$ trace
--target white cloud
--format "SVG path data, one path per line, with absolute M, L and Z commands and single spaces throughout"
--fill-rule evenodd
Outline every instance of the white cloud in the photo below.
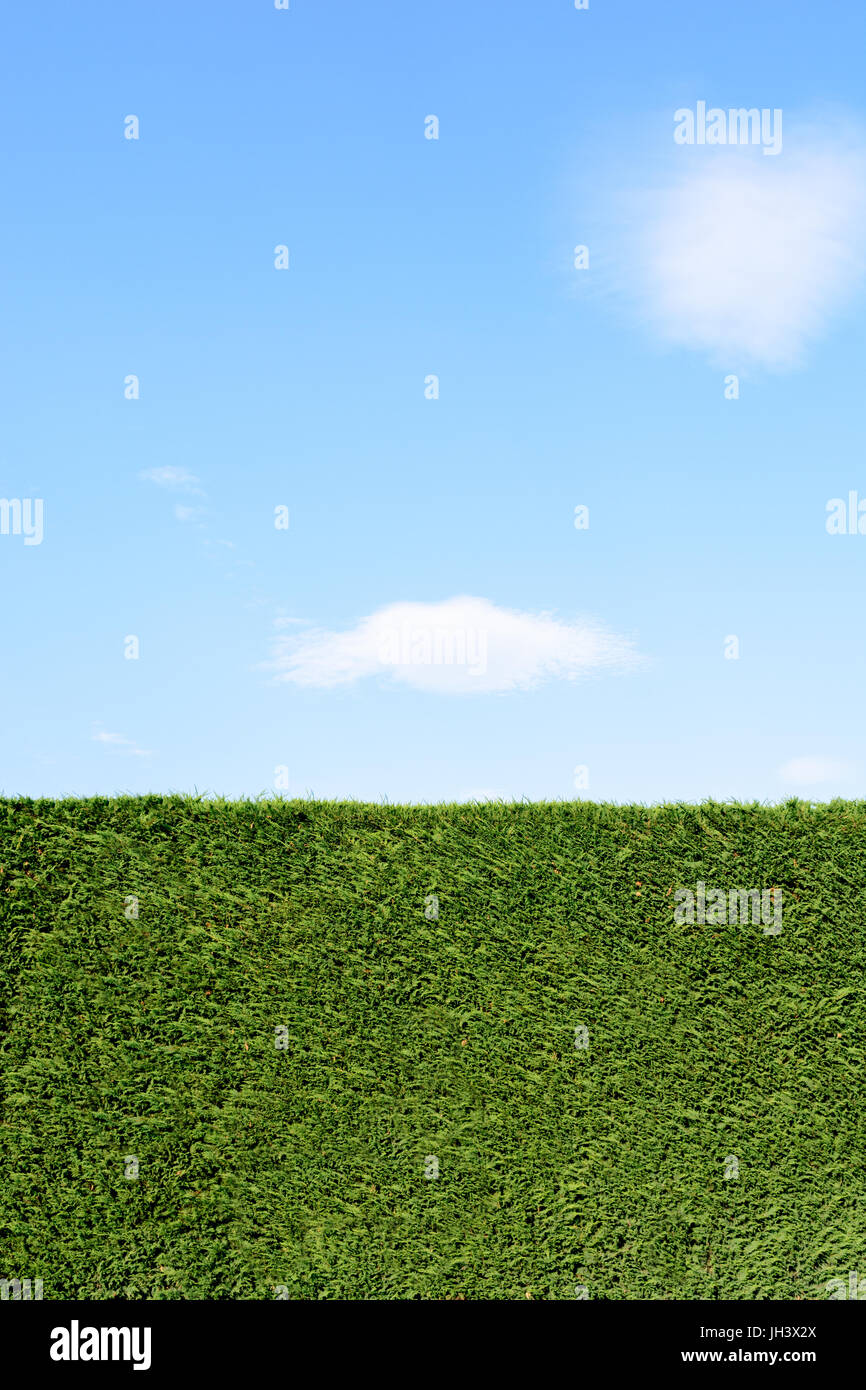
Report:
M 143 480 L 150 481 L 161 487 L 176 491 L 203 496 L 205 495 L 199 484 L 200 480 L 186 469 L 169 466 L 161 466 L 141 471 L 138 476 Z
M 152 757 L 151 751 L 139 748 L 134 741 L 120 734 L 101 731 L 92 733 L 92 740 L 111 746 L 128 755 L 143 757 Z
M 688 164 L 687 171 L 669 174 L 667 184 L 640 195 L 633 210 L 638 214 L 623 255 L 622 288 L 636 301 L 648 326 L 668 341 L 704 352 L 731 373 L 755 364 L 783 370 L 798 365 L 809 343 L 825 334 L 831 319 L 862 283 L 866 169 L 862 141 L 857 146 L 839 136 L 790 150 L 770 160 L 747 148 L 676 150 Z
M 462 596 L 438 603 L 394 603 L 360 620 L 349 631 L 337 632 L 319 629 L 274 640 L 273 659 L 265 666 L 277 672 L 276 679 L 301 686 L 328 687 L 349 684 L 367 676 L 389 676 L 394 682 L 424 691 L 454 694 L 469 694 L 531 689 L 550 679 L 573 679 L 599 671 L 633 669 L 640 661 L 630 640 L 616 635 L 594 621 L 563 622 L 548 613 L 534 614 L 499 608 L 484 598 Z
M 191 521 L 203 513 L 203 508 L 175 504 L 174 511 L 175 518 L 182 522 Z
M 782 781 L 790 784 L 803 786 L 848 781 L 853 771 L 851 765 L 842 761 L 818 756 L 805 756 L 790 760 L 779 768 L 778 774 Z

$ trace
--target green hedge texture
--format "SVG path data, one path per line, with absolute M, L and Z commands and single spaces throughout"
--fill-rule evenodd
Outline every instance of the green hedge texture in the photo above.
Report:
M 43 1279 L 45 1299 L 821 1299 L 853 1270 L 866 1277 L 866 1122 L 864 1118 L 866 802 L 620 806 L 587 802 L 420 806 L 148 796 L 112 799 L 0 800 L 0 1011 L 3 1093 L 0 1139 L 0 1276 Z M 697 885 L 783 889 L 783 928 L 676 923 L 674 893 Z

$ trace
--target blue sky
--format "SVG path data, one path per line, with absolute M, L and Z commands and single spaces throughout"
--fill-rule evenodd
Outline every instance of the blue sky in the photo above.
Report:
M 43 796 L 179 791 L 433 801 L 490 795 L 635 801 L 863 796 L 866 742 L 861 731 L 865 535 L 827 533 L 828 501 L 866 492 L 863 440 L 863 6 L 844 0 L 828 16 L 811 3 L 647 4 L 443 0 L 435 4 L 252 0 L 70 6 L 52 1 L 9 15 L 2 58 L 2 497 L 44 501 L 42 542 L 0 533 L 5 664 L 0 785 L 4 793 Z M 676 145 L 673 113 L 698 104 L 782 112 L 783 147 Z M 462 639 L 486 653 L 484 671 L 461 660 Z M 589 507 L 589 529 L 575 529 L 577 505 Z M 289 269 L 275 269 L 276 247 L 289 247 Z M 288 507 L 288 529 L 275 528 L 275 507 Z M 397 662 L 381 653 L 402 632 Z

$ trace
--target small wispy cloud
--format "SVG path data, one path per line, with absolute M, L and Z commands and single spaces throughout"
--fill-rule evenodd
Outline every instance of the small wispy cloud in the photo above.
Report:
M 384 676 L 417 690 L 447 694 L 471 694 L 533 689 L 550 680 L 570 680 L 604 671 L 633 670 L 641 661 L 629 639 L 614 634 L 594 620 L 562 621 L 550 613 L 527 613 L 497 607 L 485 598 L 462 596 L 438 603 L 396 603 L 383 608 L 344 631 L 317 630 L 276 638 L 267 668 L 276 671 L 275 680 L 309 687 L 332 687 L 350 684 L 367 677 Z
M 140 479 L 152 482 L 158 486 L 171 490 L 202 496 L 206 495 L 201 487 L 199 478 L 184 468 L 169 466 L 161 466 L 141 471 L 138 475 Z
M 494 789 L 479 788 L 479 789 L 470 788 L 459 791 L 455 797 L 455 801 L 463 803 L 477 802 L 481 803 L 494 802 L 510 802 L 515 799 L 506 792 Z
M 852 765 L 843 761 L 819 756 L 804 756 L 789 760 L 778 769 L 778 774 L 781 780 L 790 785 L 809 786 L 830 783 L 848 782 L 855 772 Z
M 312 620 L 287 616 L 281 615 L 274 619 L 274 628 L 282 628 L 290 626 L 306 626 L 311 625 Z
M 121 734 L 98 730 L 91 734 L 92 741 L 107 745 L 127 755 L 141 757 L 148 757 L 152 756 L 151 750 L 140 749 L 134 741 Z

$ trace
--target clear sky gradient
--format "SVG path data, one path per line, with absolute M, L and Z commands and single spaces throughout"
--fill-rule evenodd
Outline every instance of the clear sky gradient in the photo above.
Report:
M 154 0 L 136 5 L 47 1 L 6 15 L 0 87 L 2 325 L 0 495 L 45 503 L 42 543 L 0 534 L 4 663 L 0 789 L 38 796 L 184 791 L 425 801 L 489 796 L 637 801 L 862 796 L 866 787 L 863 723 L 865 535 L 827 532 L 828 501 L 864 497 L 863 134 L 866 9 L 851 0 L 824 9 L 804 0 L 733 0 L 727 6 L 527 0 L 290 0 Z M 479 680 L 462 667 L 382 664 L 375 632 L 399 623 L 485 627 L 489 665 Z M 673 113 L 696 105 L 782 111 L 783 149 L 676 145 Z M 589 507 L 589 529 L 574 528 L 577 505 Z

